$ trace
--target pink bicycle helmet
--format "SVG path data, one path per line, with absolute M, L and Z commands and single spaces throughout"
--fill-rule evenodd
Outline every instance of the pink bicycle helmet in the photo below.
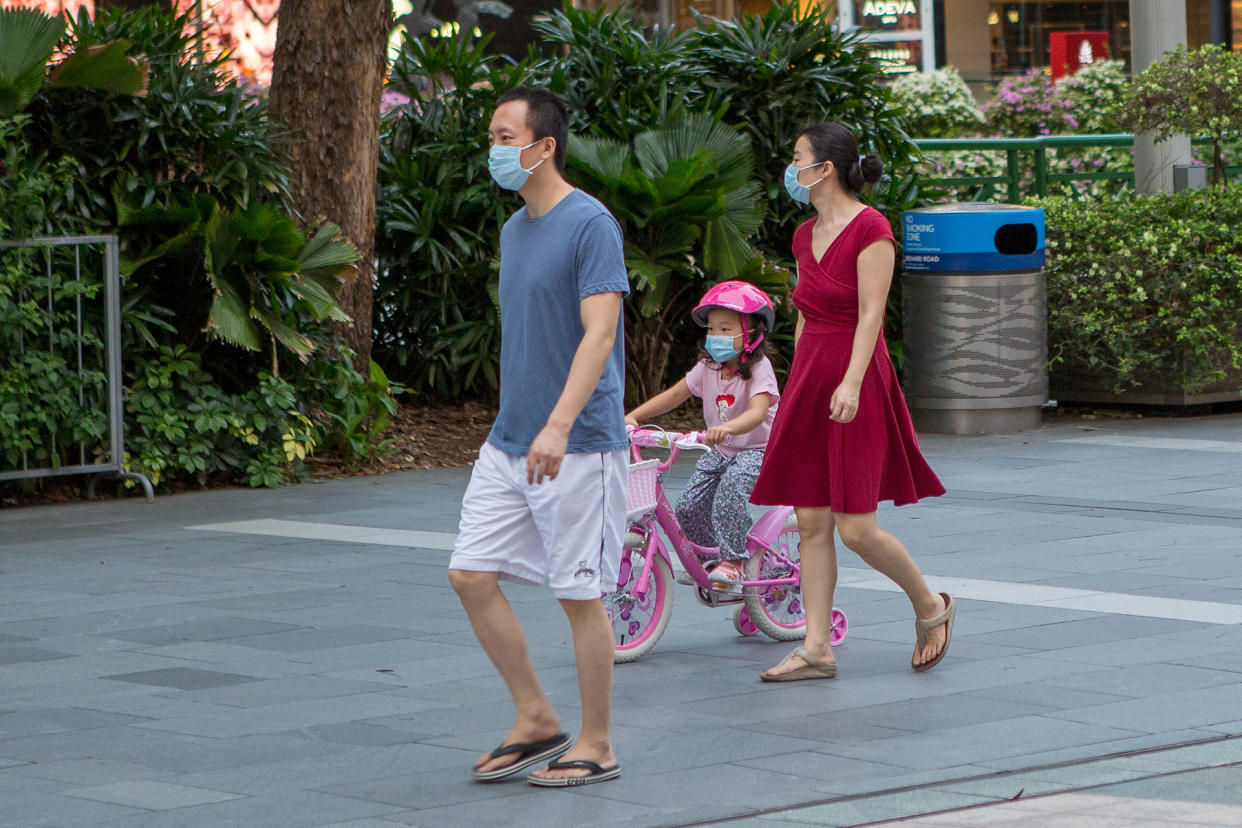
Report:
M 764 330 L 771 331 L 775 321 L 775 312 L 770 299 L 764 291 L 750 283 L 738 280 L 730 280 L 711 287 L 703 296 L 692 312 L 692 318 L 699 326 L 706 327 L 708 312 L 716 307 L 735 311 L 741 314 L 742 330 L 744 346 L 742 356 L 744 362 L 764 339 Z M 746 319 L 751 315 L 758 317 L 763 322 L 763 327 L 753 341 L 748 338 Z

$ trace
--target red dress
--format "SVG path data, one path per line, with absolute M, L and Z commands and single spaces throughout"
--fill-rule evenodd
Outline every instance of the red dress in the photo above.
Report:
M 874 513 L 880 500 L 893 500 L 898 506 L 945 493 L 945 489 L 923 457 L 881 332 L 861 385 L 857 415 L 846 425 L 830 420 L 831 397 L 848 369 L 858 317 L 858 259 L 861 252 L 879 239 L 894 239 L 887 218 L 868 206 L 845 227 L 817 263 L 812 252 L 812 218 L 796 230 L 792 245 L 800 277 L 791 297 L 804 318 L 804 325 L 766 450 L 761 472 L 751 498 L 753 504 L 828 507 L 835 513 Z

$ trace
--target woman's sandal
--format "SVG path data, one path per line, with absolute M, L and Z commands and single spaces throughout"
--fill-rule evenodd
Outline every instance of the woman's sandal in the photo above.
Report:
M 912 658 L 911 665 L 912 669 L 919 672 L 927 671 L 938 664 L 947 652 L 950 643 L 955 615 L 955 603 L 952 597 L 947 593 L 940 593 L 945 602 L 945 609 L 933 618 L 923 619 L 916 618 L 916 643 L 915 654 Z M 931 660 L 920 665 L 915 664 L 914 657 L 924 648 L 930 632 L 941 625 L 945 626 L 945 639 L 942 647 L 937 655 Z
M 773 675 L 765 671 L 760 674 L 761 680 L 765 682 L 785 682 L 816 679 L 830 679 L 836 677 L 837 667 L 836 663 L 827 662 L 813 655 L 803 646 L 797 646 L 782 661 L 796 656 L 804 660 L 807 666 L 783 674 Z

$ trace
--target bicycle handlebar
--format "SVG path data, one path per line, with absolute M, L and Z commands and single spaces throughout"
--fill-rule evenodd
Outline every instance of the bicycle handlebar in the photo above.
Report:
M 657 427 L 627 427 L 627 432 L 632 445 L 642 447 L 673 449 L 674 448 L 706 451 L 711 449 L 703 441 L 704 433 L 700 431 L 682 433 L 664 430 Z

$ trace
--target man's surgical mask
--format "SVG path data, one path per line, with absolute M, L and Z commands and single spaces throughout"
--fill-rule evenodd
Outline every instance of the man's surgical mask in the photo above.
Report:
M 489 152 L 489 171 L 494 181 L 502 188 L 515 191 L 520 189 L 526 182 L 532 173 L 543 161 L 542 159 L 529 169 L 521 168 L 521 152 L 540 142 L 538 140 L 524 147 L 496 144 L 491 146 Z

